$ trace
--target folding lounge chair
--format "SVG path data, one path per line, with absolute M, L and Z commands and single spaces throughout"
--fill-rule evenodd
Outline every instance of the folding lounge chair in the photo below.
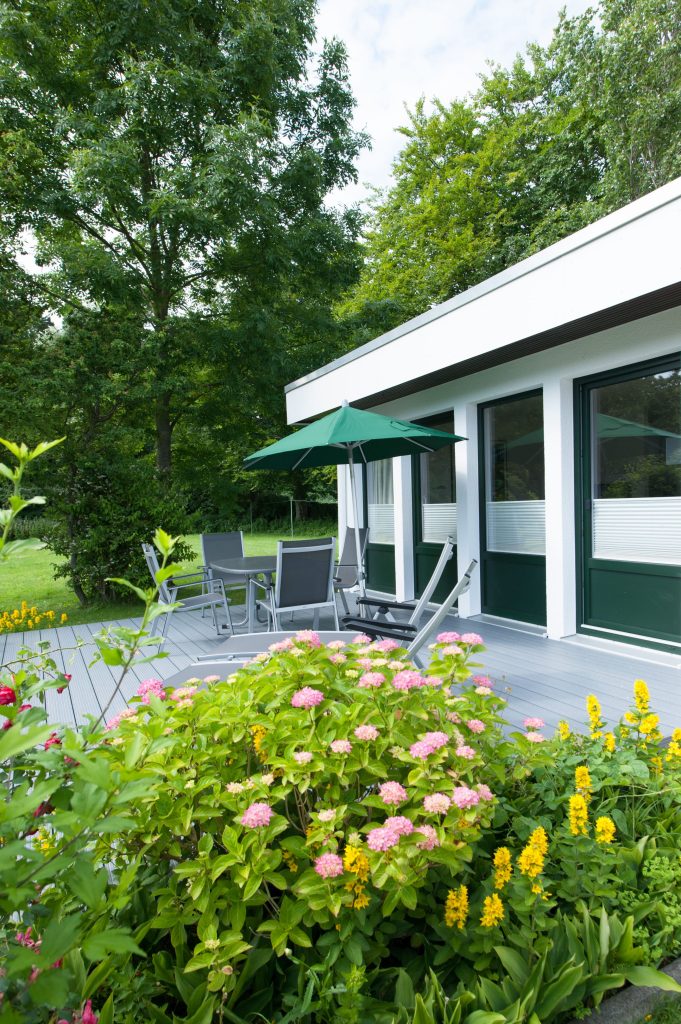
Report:
M 207 607 L 211 609 L 215 628 L 218 636 L 222 636 L 221 629 L 233 630 L 230 609 L 221 580 L 212 578 L 210 570 L 202 570 L 176 575 L 160 584 L 158 598 L 160 604 L 173 605 L 179 602 L 179 607 L 174 609 L 175 614 L 193 610 L 201 610 Z M 142 543 L 142 548 L 153 582 L 160 567 L 155 549 L 151 545 Z M 174 610 L 170 608 L 164 617 L 161 637 L 166 637 L 169 620 Z M 201 587 L 201 593 L 183 598 L 180 593 L 183 589 Z M 218 624 L 217 611 L 220 607 L 225 613 L 227 624 L 222 626 Z M 186 582 L 179 583 L 180 579 Z
M 370 598 L 357 598 L 358 611 L 362 618 L 365 611 L 374 618 L 382 617 L 395 621 L 395 611 L 410 612 L 407 624 L 414 627 L 414 633 L 416 632 L 421 618 L 437 587 L 447 564 L 453 556 L 455 542 L 453 538 L 448 536 L 430 579 L 417 603 L 409 602 L 392 602 Z

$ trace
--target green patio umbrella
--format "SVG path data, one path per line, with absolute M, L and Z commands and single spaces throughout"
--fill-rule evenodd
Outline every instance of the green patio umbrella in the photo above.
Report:
M 360 543 L 358 511 L 354 465 L 405 455 L 433 452 L 465 438 L 436 429 L 353 408 L 345 400 L 339 409 L 297 431 L 293 434 L 248 456 L 243 463 L 247 469 L 269 469 L 290 470 L 346 463 L 351 467 L 350 477 L 360 595 L 365 596 L 365 586 Z

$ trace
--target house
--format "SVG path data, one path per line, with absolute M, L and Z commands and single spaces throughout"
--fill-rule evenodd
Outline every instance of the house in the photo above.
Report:
M 429 423 L 466 437 L 451 449 L 373 464 L 357 470 L 370 537 L 367 556 L 368 585 L 373 591 L 406 599 L 420 594 L 446 535 L 456 536 L 458 567 L 478 558 L 481 568 L 459 611 L 467 617 L 484 616 L 559 639 L 581 634 L 681 653 L 681 177 L 663 187 L 287 386 L 286 395 L 289 423 L 310 420 L 338 406 L 342 400 L 395 417 Z M 339 470 L 339 536 L 352 521 L 346 466 Z M 457 567 L 453 566 L 440 591 L 446 592 Z

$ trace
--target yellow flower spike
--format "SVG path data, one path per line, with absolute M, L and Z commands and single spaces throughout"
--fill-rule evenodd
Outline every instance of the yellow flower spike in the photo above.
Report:
M 573 836 L 588 835 L 588 810 L 586 802 L 584 798 L 581 794 L 576 794 L 570 797 L 569 806 L 570 831 Z
M 533 831 L 528 841 L 528 845 L 537 850 L 538 850 L 542 857 L 546 857 L 548 850 L 548 837 L 544 828 L 540 826 Z
M 463 930 L 468 914 L 469 903 L 467 886 L 461 885 L 458 889 L 449 891 L 445 905 L 445 922 L 448 927 L 452 927 L 456 926 L 459 930 Z
M 578 791 L 582 793 L 587 801 L 590 799 L 590 791 L 592 785 L 588 766 L 582 765 L 575 768 L 575 786 Z
M 563 741 L 567 740 L 570 737 L 571 733 L 569 724 L 566 721 L 562 720 L 558 722 L 557 730 L 560 740 Z
M 495 893 L 484 899 L 482 915 L 480 921 L 481 926 L 487 928 L 495 927 L 503 920 L 505 915 L 503 903 L 497 894 Z
M 610 732 L 606 732 L 604 736 L 604 746 L 607 752 L 612 753 L 616 750 L 616 739 L 614 733 Z
M 359 882 L 364 882 L 368 879 L 369 871 L 369 861 L 366 855 L 360 847 L 351 845 L 347 845 L 343 857 L 344 870 L 356 875 Z
M 639 730 L 643 736 L 652 740 L 656 740 L 660 738 L 660 735 L 658 729 L 660 719 L 658 714 L 647 714 L 641 721 L 639 725 Z
M 668 762 L 672 762 L 676 759 L 681 759 L 681 743 L 672 737 L 667 749 L 665 760 Z M 675 730 L 676 734 L 680 730 Z
M 591 735 L 592 738 L 600 738 L 603 725 L 601 707 L 599 700 L 595 695 L 591 694 L 586 697 L 586 705 L 590 723 Z
M 649 712 L 650 702 L 650 696 L 648 688 L 646 684 L 643 680 L 637 679 L 634 683 L 634 697 L 637 710 L 641 715 L 645 715 Z
M 506 847 L 499 847 L 494 855 L 493 862 L 495 870 L 494 879 L 494 887 L 498 890 L 502 890 L 511 878 L 512 872 L 512 864 L 510 850 Z
M 616 830 L 615 825 L 611 818 L 606 816 L 602 816 L 596 819 L 595 827 L 596 841 L 600 844 L 611 844 L 615 836 Z

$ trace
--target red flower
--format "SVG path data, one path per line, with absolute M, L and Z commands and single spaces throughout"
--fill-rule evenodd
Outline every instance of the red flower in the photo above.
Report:
M 16 703 L 17 697 L 16 692 L 12 687 L 6 686 L 2 686 L 0 689 L 0 705 L 7 706 Z
M 33 818 L 39 817 L 45 814 L 51 813 L 54 809 L 53 805 L 48 802 L 41 802 L 33 813 Z
M 10 719 L 6 719 L 3 723 L 2 728 L 4 730 L 6 730 L 12 727 L 13 723 L 14 722 Z
M 55 732 L 50 735 L 48 739 L 45 743 L 43 748 L 48 749 L 55 745 L 61 745 L 61 740 L 56 732 Z
M 82 1012 L 81 1019 L 82 1024 L 98 1024 L 98 1016 L 93 1012 L 92 1007 L 91 1000 L 88 999 Z
M 59 694 L 63 693 L 67 686 L 70 682 L 73 675 L 65 673 L 63 677 L 66 681 L 66 685 L 57 687 L 57 693 Z

